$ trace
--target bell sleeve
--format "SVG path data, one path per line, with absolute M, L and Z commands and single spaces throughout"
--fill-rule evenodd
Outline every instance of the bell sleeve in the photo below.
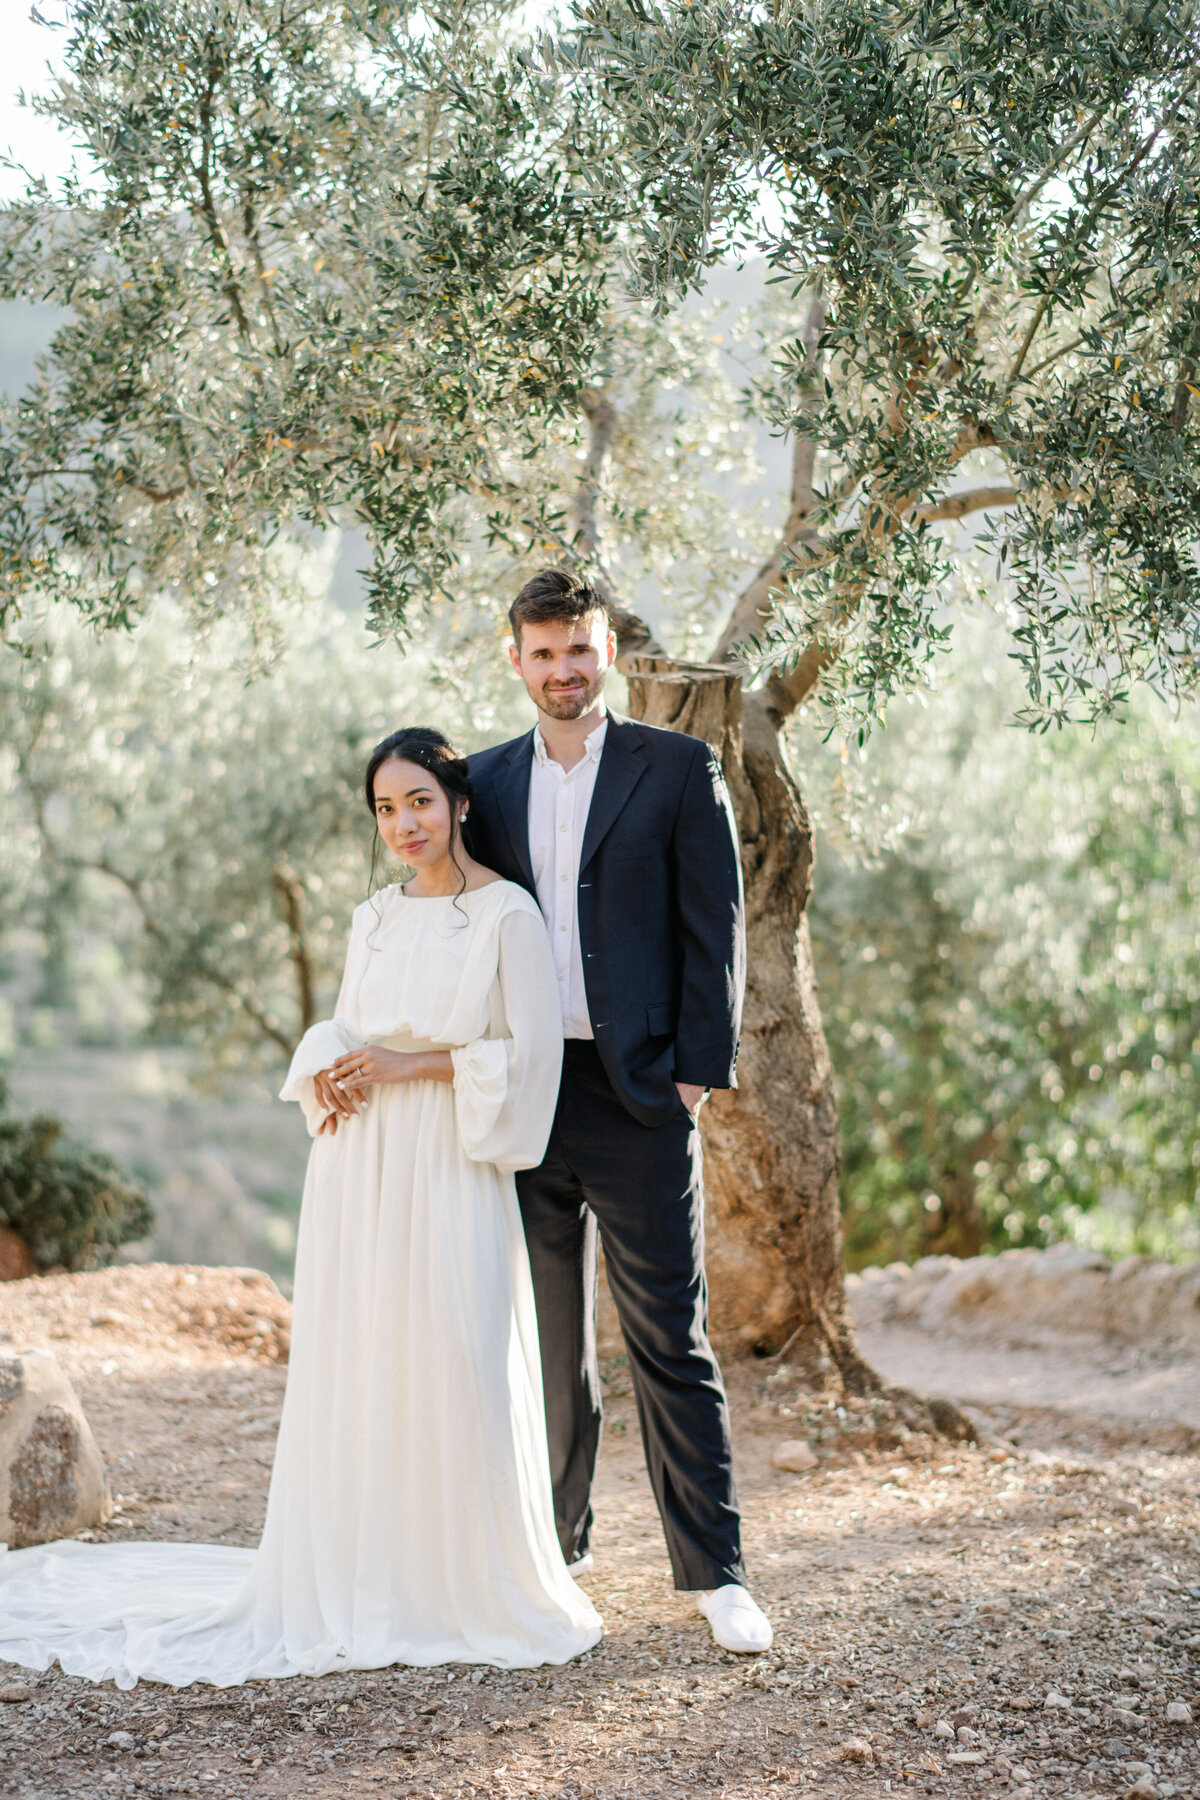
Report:
M 317 1097 L 314 1077 L 348 1051 L 363 1048 L 365 1041 L 350 1026 L 345 1017 L 349 1004 L 350 975 L 361 933 L 357 911 L 352 926 L 345 967 L 334 1019 L 316 1022 L 305 1032 L 295 1050 L 286 1080 L 278 1095 L 281 1100 L 299 1102 L 311 1137 L 316 1136 L 328 1113 Z
M 470 1160 L 490 1163 L 507 1172 L 538 1166 L 544 1155 L 557 1103 L 562 1061 L 562 1021 L 551 948 L 541 915 L 524 908 L 504 914 L 499 926 L 498 976 L 506 1035 L 479 1039 L 451 1051 L 455 1108 L 460 1139 Z

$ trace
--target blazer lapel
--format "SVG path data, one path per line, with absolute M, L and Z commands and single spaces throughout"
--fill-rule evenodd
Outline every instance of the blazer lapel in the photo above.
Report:
M 617 819 L 647 767 L 640 735 L 632 722 L 617 715 L 610 715 L 586 826 L 580 860 L 581 873 L 595 854 L 601 842 Z
M 535 887 L 529 843 L 528 820 L 529 793 L 533 750 L 531 733 L 515 741 L 502 769 L 498 770 L 494 785 L 499 809 L 509 836 L 515 858 L 531 894 Z

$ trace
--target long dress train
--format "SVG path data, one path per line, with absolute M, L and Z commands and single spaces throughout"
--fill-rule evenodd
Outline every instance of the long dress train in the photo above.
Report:
M 263 1533 L 258 1549 L 154 1543 L 91 1545 L 70 1540 L 0 1555 L 0 1658 L 41 1670 L 57 1660 L 66 1672 L 129 1687 L 142 1677 L 180 1686 L 453 1660 L 514 1667 L 568 1661 L 598 1640 L 602 1622 L 564 1567 L 554 1527 L 532 1284 L 511 1171 L 541 1159 L 557 1096 L 561 1025 L 551 951 L 536 903 L 516 885 L 499 881 L 455 899 L 415 899 L 394 886 L 356 910 L 336 1018 L 312 1027 L 297 1050 L 282 1097 L 301 1101 L 313 1132 L 321 1119 L 311 1077 L 346 1049 L 368 1042 L 399 1049 L 450 1049 L 454 1085 L 426 1081 L 373 1088 L 364 1112 L 313 1142 L 302 1205 L 296 1267 L 292 1354 Z

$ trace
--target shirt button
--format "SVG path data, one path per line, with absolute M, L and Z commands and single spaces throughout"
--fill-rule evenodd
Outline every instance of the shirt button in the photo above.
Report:
M 564 932 L 567 930 L 567 926 L 566 922 L 561 922 L 558 928 L 560 932 Z

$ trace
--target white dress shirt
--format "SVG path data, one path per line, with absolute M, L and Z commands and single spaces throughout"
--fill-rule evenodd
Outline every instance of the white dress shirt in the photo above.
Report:
M 568 771 L 549 756 L 539 725 L 534 728 L 528 815 L 529 844 L 537 898 L 551 936 L 565 1038 L 593 1039 L 594 1035 L 587 1006 L 579 935 L 577 899 L 581 852 L 608 722 L 606 717 L 585 739 L 585 755 Z

